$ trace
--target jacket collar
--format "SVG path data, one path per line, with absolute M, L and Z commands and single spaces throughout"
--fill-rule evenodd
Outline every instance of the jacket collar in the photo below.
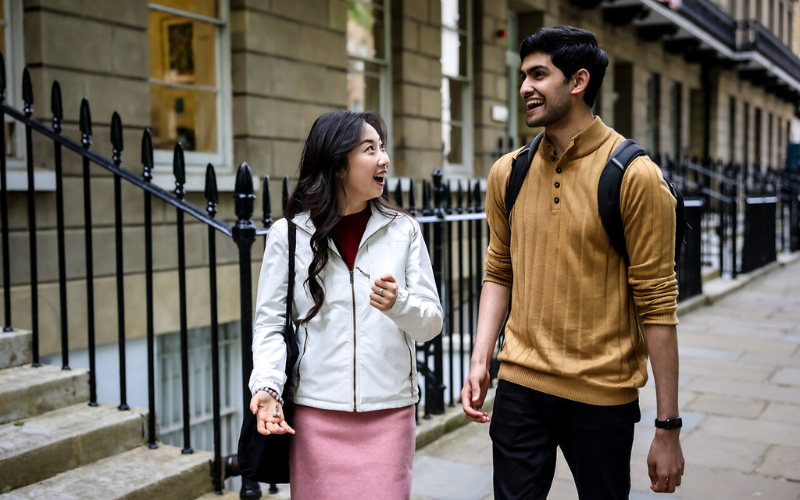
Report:
M 371 202 L 371 215 L 369 219 L 363 235 L 359 244 L 359 250 L 369 238 L 391 222 L 400 215 L 398 212 L 392 211 L 385 215 L 376 208 L 374 203 Z M 302 212 L 294 217 L 292 221 L 297 227 L 305 231 L 311 235 L 315 233 L 316 229 L 311 219 L 309 212 Z M 338 250 L 335 245 L 328 245 L 331 248 L 338 254 Z

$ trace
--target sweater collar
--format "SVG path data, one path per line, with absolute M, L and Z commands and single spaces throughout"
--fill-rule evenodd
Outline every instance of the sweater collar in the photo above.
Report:
M 563 154 L 561 159 L 566 158 L 575 159 L 584 157 L 596 151 L 611 135 L 612 129 L 606 126 L 599 116 L 595 116 L 590 125 L 573 137 Z M 542 144 L 545 148 L 540 148 L 543 154 L 548 157 L 553 154 L 554 148 L 547 138 L 546 133 Z

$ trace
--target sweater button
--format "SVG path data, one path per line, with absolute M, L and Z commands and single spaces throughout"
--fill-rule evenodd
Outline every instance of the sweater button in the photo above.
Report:
M 562 168 L 560 167 L 559 166 L 556 170 L 557 173 L 560 174 L 562 173 Z
M 551 161 L 555 161 L 556 159 L 557 158 L 553 155 L 551 155 L 550 160 Z
M 554 201 L 557 205 L 558 204 L 560 200 L 559 199 L 557 196 L 555 199 L 554 197 Z
M 560 188 L 560 184 L 559 182 L 555 182 L 555 188 Z

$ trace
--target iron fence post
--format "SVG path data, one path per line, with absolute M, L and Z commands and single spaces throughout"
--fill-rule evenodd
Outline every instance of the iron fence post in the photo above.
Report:
M 0 224 L 2 224 L 3 279 L 4 297 L 4 326 L 3 331 L 8 332 L 13 330 L 11 318 L 10 269 L 8 210 L 8 198 L 6 164 L 6 154 L 0 154 Z M 6 80 L 5 67 L 5 62 L 1 51 L 0 54 L 0 105 L 5 101 Z M 5 152 L 7 147 L 6 145 L 5 128 L 4 129 L 2 135 L 2 151 Z M 5 123 L 5 110 L 0 106 L 0 123 Z
M 254 208 L 255 195 L 251 170 L 247 163 L 242 163 L 237 172 L 234 191 L 235 209 L 237 220 L 232 230 L 232 237 L 239 251 L 240 311 L 242 366 L 243 411 L 249 411 L 249 404 L 251 397 L 249 386 L 249 378 L 253 368 L 252 349 L 252 333 L 253 321 L 251 251 L 256 238 L 256 227 L 252 219 Z M 240 491 L 240 499 L 254 499 L 262 497 L 259 484 L 242 477 L 242 487 Z
M 436 286 L 440 296 L 440 301 L 444 304 L 450 291 L 444 289 L 443 273 L 445 264 L 444 259 L 445 216 L 444 203 L 444 186 L 442 180 L 443 174 L 437 167 L 432 174 L 434 204 L 433 215 L 437 217 L 438 221 L 434 223 L 436 228 L 433 235 L 433 267 Z M 426 408 L 430 414 L 443 414 L 445 410 L 445 403 L 443 377 L 443 357 L 442 334 L 440 333 L 432 342 L 434 362 L 433 380 L 426 384 Z

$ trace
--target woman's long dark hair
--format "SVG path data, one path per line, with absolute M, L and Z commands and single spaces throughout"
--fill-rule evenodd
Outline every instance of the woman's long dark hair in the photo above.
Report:
M 321 115 L 314 123 L 304 146 L 299 167 L 299 178 L 295 188 L 288 201 L 284 216 L 290 221 L 296 215 L 307 210 L 316 230 L 310 239 L 313 257 L 308 269 L 308 278 L 303 284 L 315 304 L 300 322 L 307 323 L 319 312 L 325 299 L 325 290 L 320 275 L 328 262 L 329 235 L 342 217 L 341 209 L 346 206 L 346 194 L 342 175 L 347 168 L 348 155 L 360 144 L 365 125 L 368 124 L 375 128 L 382 141 L 386 142 L 386 128 L 381 116 L 374 112 L 333 111 Z M 372 200 L 372 206 L 380 212 L 387 215 L 400 210 L 389 203 L 380 196 Z

